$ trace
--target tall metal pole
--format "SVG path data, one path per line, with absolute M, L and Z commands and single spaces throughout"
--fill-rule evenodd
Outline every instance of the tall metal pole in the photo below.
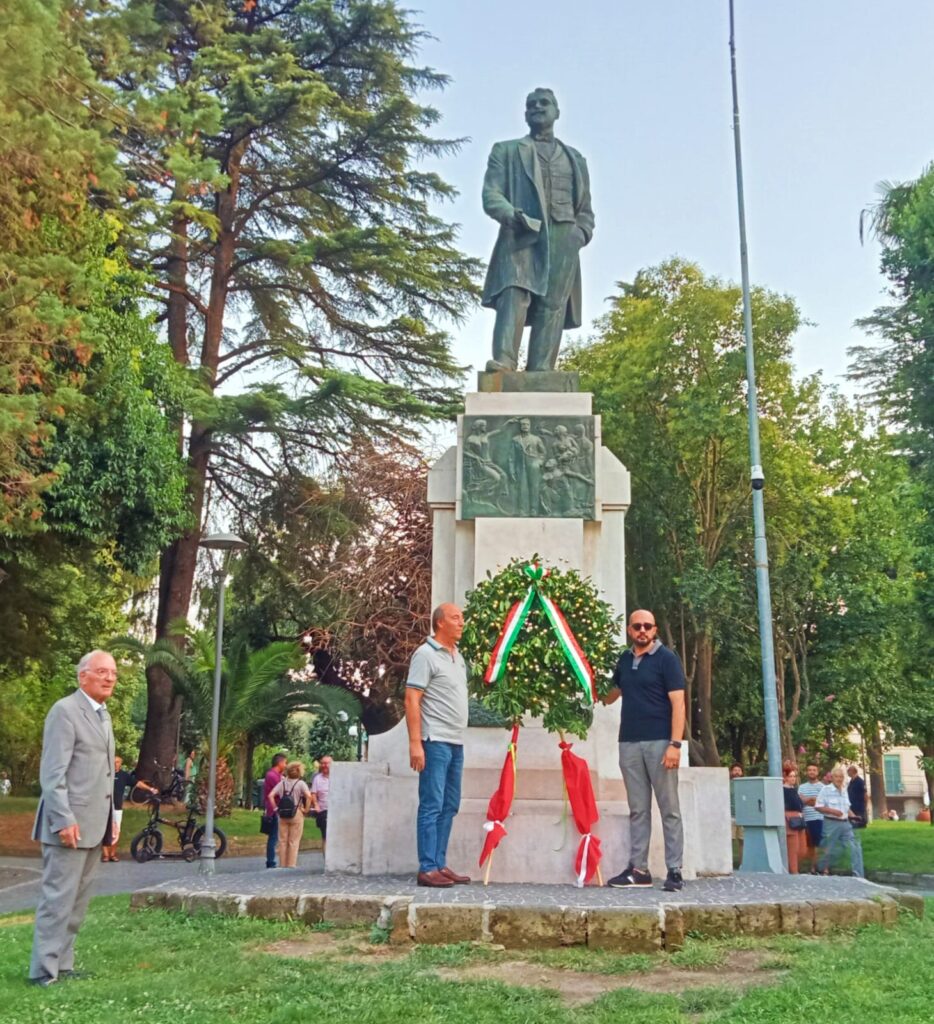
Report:
M 229 552 L 224 554 L 221 568 L 218 574 L 217 616 L 214 681 L 209 758 L 209 776 L 204 833 L 202 841 L 199 868 L 201 874 L 210 875 L 215 874 L 215 848 L 214 831 L 218 740 L 221 687 L 225 586 L 229 557 Z
M 736 171 L 747 377 L 748 383 L 748 421 L 754 530 L 754 551 L 756 574 L 763 693 L 769 775 L 781 779 L 781 746 L 777 698 L 772 626 L 772 616 L 763 490 L 765 481 L 761 463 L 748 261 L 736 62 L 734 0 L 729 0 L 730 42 L 734 143 Z

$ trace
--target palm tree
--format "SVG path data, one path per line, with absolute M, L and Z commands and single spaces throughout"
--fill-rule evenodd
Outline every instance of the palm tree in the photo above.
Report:
M 302 710 L 322 714 L 336 722 L 341 711 L 355 721 L 361 716 L 358 698 L 341 688 L 303 681 L 296 676 L 308 659 L 299 644 L 278 640 L 253 651 L 246 638 L 234 636 L 222 660 L 220 689 L 216 806 L 218 815 L 228 814 L 235 790 L 250 802 L 249 775 L 258 736 L 272 728 L 282 725 L 291 713 Z M 129 637 L 114 641 L 111 647 L 140 655 L 146 668 L 157 665 L 165 671 L 205 741 L 209 735 L 213 700 L 215 657 L 214 638 L 209 632 L 184 627 L 177 630 L 186 636 L 186 649 L 179 650 L 171 636 L 146 644 Z M 202 773 L 198 802 L 205 803 L 206 773 Z M 230 773 L 228 758 L 234 762 L 236 782 Z

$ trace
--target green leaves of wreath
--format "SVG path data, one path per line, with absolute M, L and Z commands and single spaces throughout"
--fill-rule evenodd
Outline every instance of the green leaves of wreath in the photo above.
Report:
M 584 738 L 592 722 L 592 709 L 540 601 L 534 601 L 513 645 L 501 677 L 489 687 L 482 679 L 505 621 L 513 605 L 526 599 L 531 581 L 526 569 L 530 562 L 542 564 L 537 555 L 529 559 L 516 559 L 495 575 L 481 581 L 468 597 L 460 649 L 471 668 L 470 691 L 485 707 L 514 723 L 527 713 L 540 718 L 550 732 L 567 732 Z M 541 591 L 557 605 L 591 666 L 598 699 L 609 690 L 610 677 L 618 655 L 620 623 L 591 581 L 574 570 L 562 571 L 549 566 L 549 572 L 536 582 Z

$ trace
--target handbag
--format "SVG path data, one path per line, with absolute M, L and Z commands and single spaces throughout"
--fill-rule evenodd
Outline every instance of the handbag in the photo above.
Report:
M 260 821 L 260 833 L 263 834 L 268 835 L 272 834 L 274 827 L 274 815 L 266 814 L 262 814 Z
M 803 831 L 806 827 L 805 819 L 802 815 L 797 817 L 791 817 L 786 819 L 788 827 L 793 831 Z

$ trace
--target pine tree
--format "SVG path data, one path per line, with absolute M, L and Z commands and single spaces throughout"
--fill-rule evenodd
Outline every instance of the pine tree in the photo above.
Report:
M 377 437 L 410 432 L 420 420 L 451 413 L 459 397 L 448 383 L 458 371 L 439 321 L 459 318 L 476 292 L 477 264 L 457 251 L 455 230 L 432 211 L 453 190 L 420 162 L 456 148 L 456 142 L 428 135 L 439 116 L 415 94 L 445 85 L 445 76 L 412 64 L 422 34 L 394 3 L 382 0 L 336 4 L 327 0 L 280 0 L 273 7 L 254 0 L 204 0 L 196 5 L 160 0 L 128 0 L 118 5 L 88 0 L 85 41 L 99 75 L 121 94 L 111 116 L 127 170 L 135 259 L 156 273 L 169 344 L 177 363 L 197 369 L 203 391 L 185 435 L 193 528 L 162 553 L 157 635 L 166 636 L 170 621 L 188 614 L 208 493 L 247 516 L 256 493 L 295 468 L 307 470 L 346 453 L 359 433 Z M 169 680 L 155 668 L 149 673 L 149 711 L 139 764 L 168 758 L 174 746 L 178 708 Z

